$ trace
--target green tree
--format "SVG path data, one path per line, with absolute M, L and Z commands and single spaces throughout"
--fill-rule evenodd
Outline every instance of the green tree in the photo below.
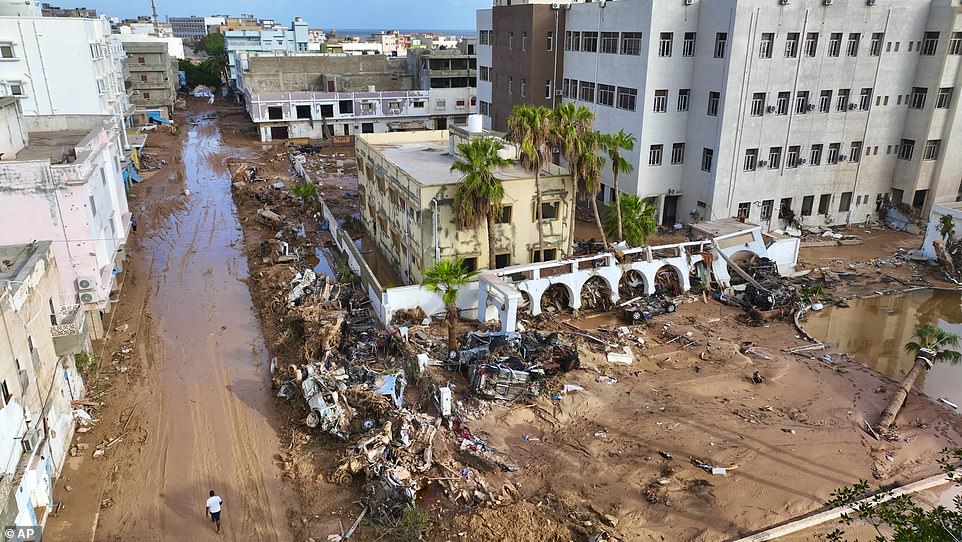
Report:
M 536 194 L 536 214 L 539 238 L 538 249 L 538 261 L 544 261 L 544 239 L 542 197 L 540 182 L 541 169 L 550 161 L 550 145 L 552 112 L 549 108 L 526 105 L 519 105 L 514 107 L 508 118 L 508 140 L 517 145 L 521 164 L 526 170 L 534 174 Z
M 634 147 L 636 140 L 635 136 L 621 129 L 616 133 L 602 135 L 601 147 L 608 156 L 611 166 L 613 178 L 613 186 L 615 194 L 615 207 L 617 218 L 617 234 L 616 238 L 619 242 L 624 239 L 623 234 L 621 207 L 621 192 L 619 186 L 619 174 L 628 174 L 633 170 L 633 166 L 622 156 L 622 151 L 631 151 Z
M 919 323 L 915 329 L 912 336 L 917 340 L 907 342 L 904 348 L 907 352 L 916 354 L 913 366 L 899 384 L 889 403 L 881 413 L 878 425 L 878 431 L 887 431 L 895 420 L 911 389 L 920 375 L 931 368 L 935 362 L 948 361 L 954 364 L 962 358 L 962 354 L 952 348 L 958 346 L 960 339 L 958 335 L 940 329 L 937 325 L 930 323 Z
M 594 138 L 584 139 L 585 135 L 591 132 L 594 119 L 594 115 L 586 106 L 578 106 L 570 102 L 558 105 L 553 109 L 551 143 L 559 148 L 562 155 L 567 162 L 572 175 L 572 190 L 569 220 L 569 230 L 568 243 L 564 250 L 569 257 L 572 253 L 575 232 L 577 195 L 580 188 L 581 158 L 594 153 L 583 148 L 585 143 L 593 142 Z
M 597 196 L 601 189 L 601 174 L 606 158 L 597 154 L 601 138 L 601 134 L 592 131 L 584 134 L 579 139 L 578 144 L 581 154 L 578 158 L 578 175 L 583 185 L 581 193 L 590 201 L 598 229 L 604 246 L 608 247 L 608 240 L 600 216 L 597 203 Z
M 620 209 L 623 221 L 623 228 L 624 240 L 631 246 L 642 246 L 646 244 L 649 237 L 655 233 L 657 229 L 655 218 L 656 208 L 645 200 L 629 193 L 620 198 Z M 617 214 L 608 212 L 605 218 L 605 229 L 609 236 L 614 236 L 617 232 L 618 223 Z
M 950 239 L 955 237 L 954 221 L 951 215 L 942 215 L 939 220 L 938 227 L 938 231 L 942 237 L 944 242 L 948 242 Z
M 301 200 L 301 210 L 304 211 L 308 201 L 314 201 L 317 196 L 317 186 L 312 182 L 308 180 L 304 180 L 293 187 L 292 192 L 293 195 Z
M 450 170 L 464 175 L 457 186 L 454 199 L 454 214 L 457 225 L 461 228 L 477 229 L 482 222 L 486 222 L 487 229 L 489 260 L 489 269 L 495 269 L 495 240 L 494 225 L 497 217 L 501 210 L 501 203 L 505 195 L 504 187 L 501 180 L 494 175 L 493 169 L 506 167 L 511 164 L 510 160 L 501 157 L 499 153 L 504 149 L 504 145 L 499 141 L 492 138 L 482 138 L 458 145 L 458 158 Z
M 455 260 L 443 260 L 439 261 L 424 271 L 423 287 L 440 295 L 446 308 L 446 318 L 448 329 L 448 351 L 453 351 L 457 348 L 455 326 L 459 316 L 456 303 L 459 289 L 471 282 L 476 273 L 468 270 L 464 267 L 463 259 L 459 258 Z
M 864 480 L 853 486 L 836 490 L 832 495 L 832 500 L 827 503 L 829 507 L 852 507 L 854 512 L 842 515 L 839 522 L 847 527 L 856 522 L 865 522 L 872 526 L 876 532 L 873 542 L 959 542 L 962 538 L 962 497 L 956 496 L 950 506 L 923 507 L 916 503 L 911 495 L 894 496 L 891 489 L 868 496 L 868 484 Z M 962 486 L 962 477 L 956 476 L 957 466 L 962 459 L 962 448 L 951 451 L 945 449 L 939 464 L 948 477 L 958 486 Z M 843 542 L 846 538 L 843 529 L 837 529 L 828 534 L 828 541 Z
M 194 53 L 205 53 L 209 57 L 199 64 L 206 71 L 218 74 L 217 83 L 209 86 L 216 87 L 220 87 L 223 81 L 228 79 L 227 67 L 229 62 L 224 35 L 220 33 L 212 33 L 207 35 L 196 43 L 194 47 Z

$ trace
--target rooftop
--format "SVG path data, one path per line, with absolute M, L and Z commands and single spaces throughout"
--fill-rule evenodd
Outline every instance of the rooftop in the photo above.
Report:
M 365 134 L 359 137 L 376 150 L 388 161 L 406 173 L 423 186 L 434 186 L 455 184 L 461 181 L 462 175 L 449 171 L 456 159 L 449 151 L 449 132 L 445 130 L 435 131 L 405 132 L 377 134 Z M 511 166 L 495 171 L 495 176 L 504 181 L 534 178 L 532 174 L 524 169 L 515 161 Z M 554 175 L 546 168 L 541 175 L 549 176 Z
M 708 237 L 715 238 L 748 231 L 760 228 L 758 225 L 747 222 L 742 222 L 735 218 L 727 218 L 718 220 L 701 222 L 691 225 L 692 229 L 707 235 Z
M 51 241 L 42 241 L 28 244 L 6 245 L 0 245 L 0 282 L 5 283 L 0 286 L 7 287 L 9 283 L 13 283 L 12 289 L 16 289 L 19 283 L 23 282 L 30 273 L 37 260 L 48 250 Z
M 40 160 L 50 160 L 51 164 L 57 164 L 70 163 L 76 159 L 76 147 L 90 134 L 90 130 L 66 130 L 62 131 L 29 132 L 29 144 L 17 153 L 14 159 L 19 161 Z

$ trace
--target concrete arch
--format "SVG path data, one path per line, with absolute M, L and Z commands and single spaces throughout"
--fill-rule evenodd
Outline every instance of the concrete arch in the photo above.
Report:
M 616 300 L 616 294 L 608 278 L 602 275 L 598 274 L 591 276 L 583 282 L 579 292 L 580 302 L 580 306 L 595 309 L 610 310 Z M 590 284 L 597 284 L 599 288 L 595 291 L 597 295 L 592 295 Z
M 617 294 L 618 290 L 618 285 L 621 274 L 619 270 L 615 269 L 607 269 L 590 272 L 590 274 L 584 274 L 576 277 L 571 286 L 572 290 L 578 292 L 579 300 L 585 285 L 590 280 L 597 278 L 604 281 L 608 288 L 613 294 Z M 613 301 L 617 300 L 616 296 Z
M 737 284 L 744 284 L 745 282 L 727 263 L 724 259 L 719 257 L 713 264 L 713 271 L 720 283 L 727 286 L 731 286 Z M 729 249 L 725 253 L 733 262 L 740 263 L 754 257 L 766 257 L 748 247 L 739 247 L 738 250 Z
M 671 263 L 665 263 L 658 268 L 655 272 L 652 282 L 657 293 L 665 293 L 669 295 L 679 295 L 688 290 L 688 273 L 678 266 Z M 669 276 L 673 279 L 667 291 L 663 292 L 658 292 L 663 286 L 659 282 L 659 277 L 663 277 L 662 283 L 664 278 Z
M 563 295 L 567 297 L 567 304 L 562 300 L 562 304 L 566 304 L 569 308 L 576 309 L 580 308 L 580 295 L 576 295 L 572 288 L 569 284 L 562 282 L 557 282 L 553 283 L 550 283 L 539 297 L 538 301 L 539 312 L 545 312 L 545 297 L 553 291 L 559 292 L 559 295 Z
M 619 294 L 622 299 L 630 299 L 639 295 L 651 293 L 651 283 L 642 271 L 637 269 L 629 268 L 624 271 L 619 282 Z

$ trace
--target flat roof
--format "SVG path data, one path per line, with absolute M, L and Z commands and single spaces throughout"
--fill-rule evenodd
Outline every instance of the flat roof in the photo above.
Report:
M 455 162 L 455 157 L 450 154 L 447 132 L 426 131 L 423 139 L 393 143 L 387 142 L 379 143 L 368 141 L 369 145 L 376 150 L 388 161 L 412 177 L 421 185 L 430 186 L 457 184 L 462 180 L 462 175 L 449 170 Z M 503 180 L 533 179 L 533 174 L 521 167 L 517 161 L 510 166 L 493 172 L 497 178 Z M 543 171 L 541 175 L 552 176 L 548 171 Z M 446 134 L 443 138 L 435 134 Z
M 0 287 L 9 287 L 15 291 L 19 286 L 19 282 L 23 281 L 31 271 L 37 258 L 48 250 L 51 241 L 42 241 L 27 244 L 5 245 L 0 245 L 0 283 Z
M 749 222 L 742 222 L 735 218 L 727 218 L 716 220 L 696 223 L 691 225 L 692 229 L 702 232 L 712 237 L 719 237 L 752 230 L 761 227 L 757 225 Z
M 74 155 L 74 148 L 90 134 L 90 130 L 65 130 L 59 131 L 28 132 L 29 144 L 17 153 L 14 159 L 19 161 L 36 160 L 50 160 L 52 164 L 68 163 L 72 160 L 67 158 Z

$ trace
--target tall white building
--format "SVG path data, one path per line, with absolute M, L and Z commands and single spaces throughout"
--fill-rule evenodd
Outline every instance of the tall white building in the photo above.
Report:
M 224 31 L 225 44 L 228 56 L 228 76 L 230 85 L 234 87 L 238 74 L 237 55 L 243 53 L 284 52 L 306 52 L 310 50 L 309 25 L 300 17 L 296 17 L 289 29 L 233 30 Z
M 596 128 L 603 132 L 628 131 L 638 139 L 628 158 L 636 171 L 619 177 L 621 191 L 654 199 L 661 224 L 740 216 L 773 228 L 785 226 L 790 215 L 807 224 L 860 223 L 873 216 L 885 197 L 926 211 L 934 203 L 956 200 L 962 178 L 962 158 L 948 151 L 959 144 L 956 135 L 958 93 L 962 92 L 962 7 L 951 0 L 620 0 L 569 5 L 565 10 L 563 78 L 556 84 L 564 99 L 588 106 L 597 115 Z M 613 199 L 611 174 L 605 171 L 603 200 Z M 499 36 L 490 36 L 494 50 L 500 46 Z

